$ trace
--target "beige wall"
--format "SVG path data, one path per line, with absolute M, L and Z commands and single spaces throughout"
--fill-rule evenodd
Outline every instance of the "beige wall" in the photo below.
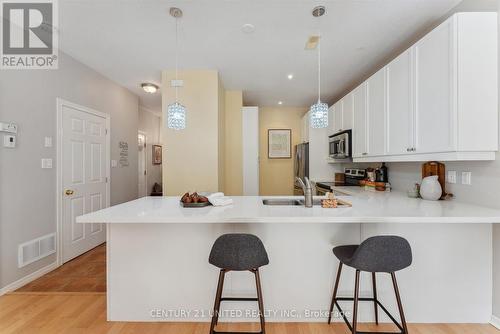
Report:
M 178 94 L 179 102 L 187 108 L 186 129 L 178 131 L 167 128 L 167 106 L 175 101 L 175 90 L 170 85 L 170 80 L 175 78 L 173 71 L 163 71 L 162 76 L 162 106 L 164 122 L 163 127 L 163 183 L 165 195 L 180 195 L 188 191 L 218 191 L 219 187 L 219 98 L 220 86 L 218 72 L 214 70 L 188 70 L 179 72 L 179 79 L 184 80 L 184 87 L 179 88 Z
M 243 106 L 242 91 L 226 91 L 225 94 L 225 193 L 228 195 L 243 195 L 243 175 L 242 171 L 243 167 L 242 162 L 242 112 L 241 110 Z
M 294 179 L 294 158 L 288 159 L 268 159 L 268 139 L 267 137 L 268 129 L 292 129 L 292 151 L 294 154 L 294 146 L 300 143 L 302 123 L 301 119 L 307 110 L 305 107 L 292 108 L 282 107 L 262 107 L 259 111 L 259 133 L 260 147 L 259 151 L 260 159 L 260 195 L 293 195 Z

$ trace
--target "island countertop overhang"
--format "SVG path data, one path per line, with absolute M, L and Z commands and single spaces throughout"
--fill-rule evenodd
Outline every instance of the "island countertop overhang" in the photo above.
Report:
M 500 210 L 483 206 L 460 202 L 455 200 L 443 201 L 427 201 L 419 199 L 409 198 L 403 193 L 398 192 L 384 193 L 373 193 L 365 192 L 342 198 L 351 202 L 353 206 L 334 209 L 328 209 L 317 206 L 308 209 L 302 206 L 267 206 L 262 203 L 262 199 L 275 198 L 292 198 L 299 199 L 303 197 L 285 196 L 232 196 L 234 204 L 222 207 L 184 208 L 179 203 L 180 197 L 176 196 L 168 197 L 145 197 L 80 216 L 76 218 L 76 223 L 97 223 L 118 224 L 147 223 L 153 224 L 170 223 L 195 223 L 204 224 L 231 223 L 235 224 L 262 223 L 275 223 L 279 224 L 288 223 L 500 223 Z

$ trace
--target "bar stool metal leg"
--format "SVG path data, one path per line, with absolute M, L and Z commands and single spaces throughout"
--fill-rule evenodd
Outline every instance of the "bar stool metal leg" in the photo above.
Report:
M 210 334 L 214 333 L 215 326 L 217 325 L 218 321 L 220 307 L 223 288 L 225 273 L 227 272 L 223 269 L 220 270 L 220 271 L 217 289 L 216 296 L 214 304 L 214 308 L 213 313 L 210 330 Z
M 359 295 L 359 289 L 360 271 L 356 269 L 355 284 L 354 299 L 353 312 L 353 316 L 352 333 L 356 334 L 357 332 L 357 319 Z
M 391 275 L 392 280 L 396 296 L 399 311 L 404 334 L 408 334 L 408 332 L 406 320 L 404 314 L 403 308 L 399 291 L 395 274 L 396 273 L 392 272 Z
M 377 298 L 376 279 L 376 273 L 374 272 L 372 272 L 372 280 L 374 305 L 375 319 L 376 325 L 378 325 L 379 324 L 378 319 L 378 309 Z
M 256 283 L 257 294 L 259 310 L 260 323 L 261 327 L 261 334 L 265 334 L 265 318 L 263 301 L 263 297 L 260 278 L 259 271 L 260 270 L 256 269 L 254 271 Z
M 336 300 L 338 289 L 340 279 L 341 275 L 342 267 L 343 266 L 342 262 L 339 262 L 338 270 L 337 271 L 337 275 L 334 287 L 331 304 L 330 307 L 328 319 L 328 324 L 332 323 L 331 322 L 332 314 Z

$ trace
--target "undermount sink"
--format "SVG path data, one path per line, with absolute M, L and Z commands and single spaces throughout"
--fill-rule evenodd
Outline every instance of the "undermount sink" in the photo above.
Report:
M 263 201 L 262 201 L 264 205 L 277 206 L 304 206 L 304 200 L 302 199 L 263 199 Z M 319 199 L 314 199 L 313 201 L 313 205 L 321 205 L 321 200 Z

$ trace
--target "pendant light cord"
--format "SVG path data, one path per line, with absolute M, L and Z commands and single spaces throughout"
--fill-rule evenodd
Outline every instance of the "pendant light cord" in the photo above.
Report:
M 178 78 L 178 18 L 175 18 L 175 36 L 176 34 L 175 46 L 176 50 L 175 55 L 175 68 L 176 66 L 175 73 L 175 79 L 177 82 Z M 175 90 L 175 99 L 177 103 L 178 101 L 178 87 L 176 83 Z
M 319 104 L 321 100 L 320 96 L 321 92 L 321 31 L 320 33 L 318 47 L 318 102 Z
M 321 19 L 319 16 L 318 20 L 319 26 L 319 30 L 318 49 L 318 103 L 322 102 L 321 101 L 320 94 L 321 96 L 321 46 L 322 42 L 321 27 Z

